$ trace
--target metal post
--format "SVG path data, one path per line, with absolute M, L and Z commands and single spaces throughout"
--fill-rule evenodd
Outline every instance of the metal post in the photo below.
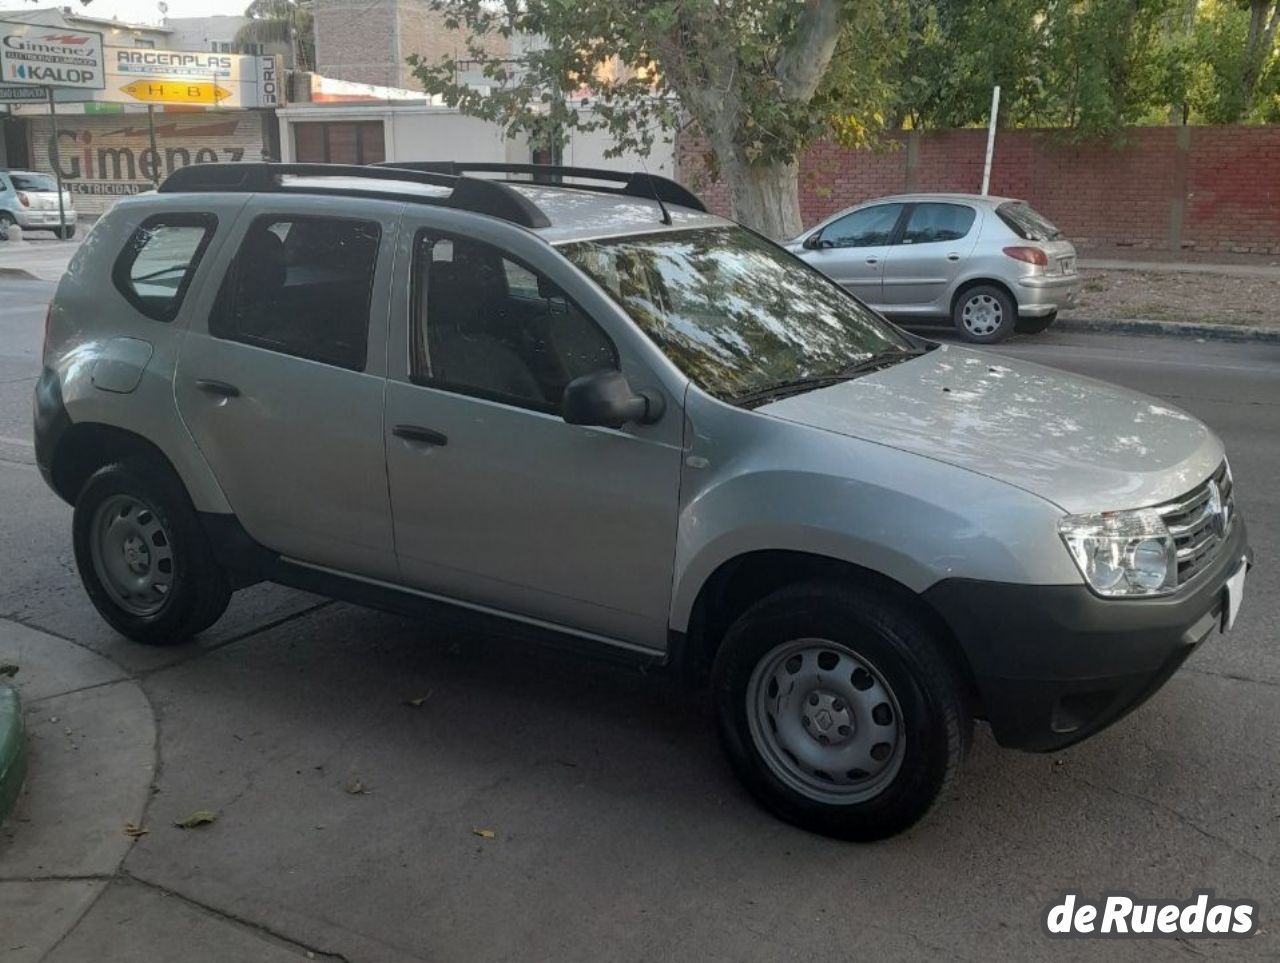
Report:
M 154 123 L 154 105 L 148 103 L 147 112 L 148 116 L 150 148 L 152 152 L 152 167 L 151 178 L 155 187 L 159 189 L 159 156 L 157 147 L 156 134 Z
M 52 151 L 51 155 L 54 169 L 58 198 L 59 216 L 59 228 L 57 236 L 62 239 L 66 235 L 65 210 L 61 169 L 59 134 L 56 113 L 53 88 L 47 86 L 46 90 L 51 121 L 52 141 Z
M 981 192 L 982 196 L 988 195 L 996 129 L 999 107 L 1001 87 L 996 84 L 993 89 L 992 102 Z

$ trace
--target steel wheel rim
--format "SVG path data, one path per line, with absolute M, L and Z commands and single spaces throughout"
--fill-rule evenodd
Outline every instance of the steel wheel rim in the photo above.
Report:
M 1003 320 L 1003 308 L 998 299 L 988 294 L 980 294 L 972 297 L 964 303 L 961 315 L 963 325 L 970 333 L 981 336 L 989 335 L 998 330 Z
M 899 701 L 882 673 L 866 658 L 844 645 L 823 639 L 807 638 L 788 641 L 771 650 L 755 667 L 746 690 L 748 724 L 754 744 L 770 771 L 790 788 L 815 801 L 846 805 L 872 799 L 893 781 L 901 767 L 906 742 Z
M 154 510 L 136 497 L 120 494 L 108 497 L 96 508 L 91 525 L 90 546 L 93 565 L 101 585 L 116 605 L 130 614 L 142 617 L 153 616 L 163 608 L 169 598 L 175 570 L 171 539 Z

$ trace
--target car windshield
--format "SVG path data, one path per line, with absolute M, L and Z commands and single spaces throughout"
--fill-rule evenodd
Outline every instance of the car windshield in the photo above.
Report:
M 1025 203 L 1006 203 L 999 206 L 997 213 L 1013 231 L 1025 240 L 1048 241 L 1061 237 L 1061 232 L 1049 220 Z
M 54 178 L 48 175 L 40 174 L 11 174 L 10 177 L 16 190 L 35 192 L 55 192 L 57 188 Z
M 919 349 L 905 336 L 826 277 L 782 249 L 742 228 L 727 227 L 677 231 L 563 244 L 561 251 L 609 292 L 639 326 L 683 372 L 705 391 L 730 402 L 789 385 L 808 384 L 838 377 L 871 360 L 913 356 Z

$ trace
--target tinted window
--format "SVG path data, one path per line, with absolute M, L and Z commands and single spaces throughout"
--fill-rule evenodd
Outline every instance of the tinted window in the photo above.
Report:
M 821 240 L 835 247 L 858 247 L 884 245 L 889 242 L 904 205 L 896 203 L 875 206 L 854 212 L 833 222 L 821 232 Z
M 113 272 L 113 280 L 118 290 L 141 312 L 152 319 L 167 322 L 176 316 L 188 287 L 216 227 L 216 217 L 208 214 L 176 214 L 150 217 L 134 232 L 117 259 Z
M 999 217 L 1020 237 L 1027 240 L 1047 241 L 1060 237 L 1061 233 L 1049 220 L 1024 203 L 1005 203 L 996 210 Z
M 545 411 L 558 411 L 566 384 L 581 375 L 618 366 L 617 354 L 610 338 L 548 279 L 484 243 L 424 233 L 418 235 L 413 270 L 414 299 L 412 376 L 418 382 Z
M 10 174 L 15 189 L 24 191 L 39 192 L 57 192 L 57 187 L 55 179 L 51 175 L 37 174 Z
M 728 400 L 782 383 L 837 374 L 876 354 L 911 350 L 909 340 L 825 276 L 768 241 L 740 228 L 713 228 L 566 244 L 562 251 L 610 293 L 639 326 L 684 373 L 706 391 Z
M 901 243 L 916 244 L 959 240 L 967 235 L 975 219 L 976 213 L 972 208 L 963 205 L 940 203 L 922 203 L 916 205 L 908 220 Z
M 334 218 L 269 216 L 257 219 L 246 234 L 221 290 L 209 325 L 214 336 L 356 370 L 365 368 L 369 314 L 380 234 L 377 223 Z

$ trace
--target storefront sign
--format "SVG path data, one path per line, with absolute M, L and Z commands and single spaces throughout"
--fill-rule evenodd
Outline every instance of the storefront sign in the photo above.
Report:
M 81 89 L 89 91 L 105 89 L 106 82 L 103 58 L 103 37 L 100 33 L 35 24 L 0 22 L 0 80 L 5 83 Z

